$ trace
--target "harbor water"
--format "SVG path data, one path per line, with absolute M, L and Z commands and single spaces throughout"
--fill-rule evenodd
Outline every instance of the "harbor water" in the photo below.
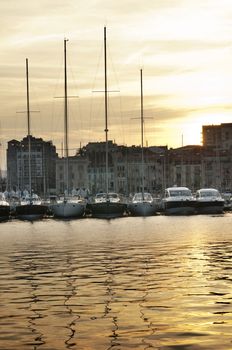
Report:
M 232 348 L 232 213 L 227 213 L 222 215 L 175 216 L 128 217 L 111 220 L 103 220 L 88 218 L 67 221 L 47 219 L 32 223 L 14 220 L 0 224 L 0 350 L 61 350 L 65 349 L 84 350 L 127 350 L 131 349 L 188 350 L 206 349 L 228 350 Z

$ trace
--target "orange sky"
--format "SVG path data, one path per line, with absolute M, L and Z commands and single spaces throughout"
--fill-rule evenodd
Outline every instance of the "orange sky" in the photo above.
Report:
M 110 94 L 109 105 L 109 138 L 114 140 L 119 144 L 140 144 L 140 126 L 139 121 L 140 109 L 140 82 L 139 70 L 143 67 L 144 103 L 144 118 L 148 117 L 145 123 L 145 139 L 149 145 L 167 145 L 171 147 L 181 146 L 183 134 L 184 144 L 201 144 L 201 125 L 231 122 L 232 80 L 231 49 L 232 27 L 232 0 L 155 0 L 133 1 L 89 0 L 85 2 L 56 0 L 26 1 L 9 0 L 1 3 L 0 84 L 1 107 L 0 112 L 0 139 L 2 144 L 1 163 L 4 168 L 6 142 L 13 138 L 20 139 L 26 135 L 26 115 L 17 112 L 26 111 L 25 57 L 29 58 L 30 94 L 31 110 L 36 110 L 40 113 L 32 113 L 32 134 L 54 142 L 60 149 L 63 137 L 63 101 L 54 97 L 63 95 L 63 38 L 67 37 L 69 95 L 78 96 L 69 100 L 69 111 L 70 147 L 74 152 L 76 148 L 90 141 L 104 141 L 104 95 L 92 91 L 104 89 L 103 62 L 103 26 L 107 27 L 108 73 L 108 85 L 110 90 L 120 90 Z

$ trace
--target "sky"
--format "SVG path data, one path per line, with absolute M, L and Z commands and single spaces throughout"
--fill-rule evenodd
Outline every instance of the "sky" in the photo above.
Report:
M 36 137 L 41 137 L 46 141 L 52 140 L 61 155 L 63 142 L 64 64 L 63 42 L 67 37 L 67 53 L 69 121 L 69 142 L 70 154 L 74 154 L 79 147 L 91 142 L 104 141 L 104 62 L 103 29 L 107 28 L 108 107 L 109 138 L 118 144 L 131 145 L 141 145 L 140 126 L 140 69 L 143 69 L 143 98 L 145 129 L 145 141 L 147 145 L 166 145 L 170 147 L 178 147 L 182 145 L 202 143 L 201 129 L 203 125 L 232 122 L 232 46 L 232 0 L 117 0 L 90 0 L 86 1 L 72 0 L 30 0 L 0 0 L 1 33 L 0 50 L 0 118 L 1 167 L 5 168 L 7 141 L 14 139 L 20 140 L 27 134 L 26 113 L 26 92 L 25 59 L 29 59 L 29 75 L 31 122 L 31 134 Z

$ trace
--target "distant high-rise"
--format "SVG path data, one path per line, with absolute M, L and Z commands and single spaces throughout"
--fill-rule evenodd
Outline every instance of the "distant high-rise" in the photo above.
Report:
M 7 168 L 8 190 L 20 190 L 29 189 L 29 162 L 28 141 L 30 137 L 31 147 L 31 178 L 32 190 L 39 195 L 43 195 L 55 191 L 56 183 L 56 160 L 58 156 L 56 152 L 56 148 L 51 141 L 45 141 L 41 138 L 36 138 L 32 136 L 28 136 L 22 139 L 22 141 L 12 140 L 8 142 L 7 157 Z
M 232 123 L 223 123 L 219 125 L 206 125 L 202 126 L 203 142 L 203 146 L 211 147 L 228 150 L 228 149 L 232 148 Z

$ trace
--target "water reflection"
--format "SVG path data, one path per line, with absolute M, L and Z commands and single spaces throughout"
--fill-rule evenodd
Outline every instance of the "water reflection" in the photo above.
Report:
M 40 307 L 39 288 L 40 288 L 39 279 L 37 275 L 39 268 L 36 261 L 37 256 L 37 252 L 30 249 L 28 251 L 24 251 L 17 253 L 11 257 L 10 262 L 13 272 L 13 278 L 16 282 L 14 290 L 10 290 L 13 295 L 11 302 L 20 313 L 20 310 L 27 311 L 25 315 L 25 322 L 27 319 L 27 329 L 32 333 L 28 337 L 24 342 L 25 347 L 28 346 L 34 350 L 39 349 L 39 347 L 45 344 L 44 337 L 43 333 L 39 330 L 38 320 L 44 317 L 43 311 L 46 311 Z M 23 292 L 21 289 L 23 286 Z
M 231 214 L 220 217 L 202 216 L 196 217 L 174 217 L 126 218 L 110 221 L 82 220 L 80 225 L 78 220 L 66 222 L 49 220 L 32 224 L 25 222 L 10 222 L 1 224 L 0 243 L 0 310 L 0 350 L 23 349 L 55 350 L 68 349 L 162 349 L 185 349 L 192 350 L 208 349 L 227 350 L 231 348 L 232 307 L 231 276 L 232 257 Z
M 64 342 L 65 344 L 67 349 L 70 349 L 76 346 L 75 336 L 76 330 L 76 324 L 79 319 L 80 319 L 80 315 L 76 312 L 73 309 L 72 299 L 77 293 L 76 289 L 77 289 L 76 283 L 77 277 L 75 274 L 75 268 L 73 265 L 73 259 L 76 259 L 72 256 L 72 252 L 67 256 L 65 264 L 65 270 L 62 274 L 62 278 L 63 278 L 66 284 L 66 290 L 64 293 L 64 305 L 67 310 L 68 316 L 69 316 L 66 328 L 69 330 L 69 334 L 67 336 L 67 340 L 66 338 Z

